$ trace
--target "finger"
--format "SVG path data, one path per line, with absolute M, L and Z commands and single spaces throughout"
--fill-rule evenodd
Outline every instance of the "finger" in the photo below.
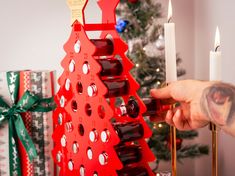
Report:
M 178 109 L 174 115 L 173 118 L 173 122 L 176 128 L 180 130 L 190 130 L 191 128 L 188 121 L 187 120 L 184 116 L 182 112 L 182 110 Z
M 172 110 L 168 110 L 168 112 L 167 112 L 165 120 L 166 122 L 167 123 L 172 126 L 174 126 L 173 118 L 173 114 Z
M 171 87 L 169 84 L 168 86 L 163 88 L 157 89 L 152 89 L 150 92 L 151 96 L 155 98 L 164 99 L 173 97 L 171 95 Z

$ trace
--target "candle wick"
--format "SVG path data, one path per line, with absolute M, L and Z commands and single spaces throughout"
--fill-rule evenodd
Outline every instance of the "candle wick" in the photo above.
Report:
M 169 24 L 172 18 L 171 16 L 168 20 L 168 22 Z
M 217 52 L 220 46 L 219 45 L 215 48 L 215 52 Z

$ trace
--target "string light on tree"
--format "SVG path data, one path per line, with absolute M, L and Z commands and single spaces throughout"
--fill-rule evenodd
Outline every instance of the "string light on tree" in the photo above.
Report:
M 159 123 L 158 126 L 160 128 L 164 127 L 163 126 L 162 123 Z
M 158 68 L 157 67 L 156 72 L 160 72 L 160 68 Z
M 154 123 L 153 125 L 153 129 L 157 130 L 158 126 L 157 123 Z

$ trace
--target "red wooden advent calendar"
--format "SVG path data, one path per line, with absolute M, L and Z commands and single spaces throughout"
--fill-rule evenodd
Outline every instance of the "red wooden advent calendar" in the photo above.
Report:
M 129 72 L 133 66 L 130 60 L 126 57 L 125 53 L 129 47 L 121 40 L 115 29 L 116 20 L 115 17 L 115 8 L 120 0 L 103 0 L 97 1 L 102 11 L 102 24 L 86 24 L 84 13 L 88 0 L 86 0 L 82 9 L 83 19 L 83 25 L 76 21 L 72 24 L 72 31 L 68 41 L 64 46 L 66 55 L 61 64 L 64 69 L 63 73 L 58 80 L 60 87 L 55 99 L 58 106 L 55 111 L 53 119 L 55 128 L 53 138 L 55 145 L 53 152 L 52 151 L 54 160 L 60 169 L 60 175 L 66 176 L 73 175 L 99 176 L 130 175 L 154 175 L 147 163 L 156 160 L 146 142 L 146 138 L 151 137 L 151 131 L 144 120 L 142 116 L 146 109 L 145 106 L 137 94 L 139 86 Z M 116 108 L 122 103 L 127 103 L 129 99 L 134 99 L 138 102 L 139 108 L 139 114 L 135 119 L 128 116 L 120 117 Z M 96 39 L 89 39 L 86 33 L 88 31 L 102 31 L 100 37 Z M 133 157 L 139 156 L 136 162 L 127 159 L 131 152 Z

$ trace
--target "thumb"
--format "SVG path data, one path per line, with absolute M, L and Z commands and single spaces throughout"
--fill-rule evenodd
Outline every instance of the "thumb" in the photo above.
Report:
M 152 89 L 150 92 L 151 96 L 155 98 L 164 99 L 170 98 L 172 97 L 171 92 L 171 85 L 169 85 L 163 88 L 157 89 Z
M 189 81 L 176 81 L 169 84 L 169 85 L 163 88 L 157 89 L 152 89 L 150 93 L 154 98 L 163 99 L 172 98 L 178 101 L 185 101 L 188 95 L 187 94 L 188 90 L 186 89 L 190 89 L 188 87 L 188 85 L 191 85 L 187 82 Z
M 152 89 L 150 93 L 154 98 L 164 99 L 168 98 L 172 98 L 176 100 L 177 101 L 188 101 L 190 97 L 191 99 L 193 94 L 197 94 L 200 93 L 202 88 L 203 88 L 202 83 L 202 82 L 190 80 L 185 80 L 181 81 L 176 81 L 171 83 L 166 87 L 158 89 Z

